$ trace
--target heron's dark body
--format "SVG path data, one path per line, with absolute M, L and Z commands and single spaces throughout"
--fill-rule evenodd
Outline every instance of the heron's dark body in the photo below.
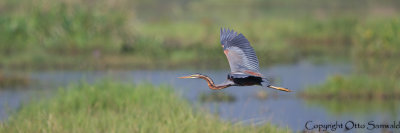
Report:
M 250 75 L 238 74 L 228 74 L 228 80 L 234 81 L 235 85 L 240 86 L 248 86 L 257 85 L 261 85 L 261 84 L 263 81 L 262 77 L 254 76 Z

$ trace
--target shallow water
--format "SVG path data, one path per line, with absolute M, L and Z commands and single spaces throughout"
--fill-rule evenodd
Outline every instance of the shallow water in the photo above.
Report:
M 353 121 L 356 123 L 367 123 L 371 121 L 378 123 L 391 122 L 400 120 L 398 108 L 391 108 L 391 104 L 381 110 L 368 110 L 369 104 L 375 104 L 379 105 L 383 102 L 373 103 L 366 102 L 365 109 L 353 108 L 351 105 L 346 107 L 331 107 L 325 101 L 309 101 L 296 97 L 296 93 L 299 92 L 307 86 L 322 83 L 330 76 L 335 75 L 344 75 L 351 72 L 351 66 L 347 64 L 322 64 L 316 65 L 306 61 L 303 61 L 296 64 L 272 66 L 261 70 L 263 74 L 276 80 L 275 85 L 289 88 L 295 91 L 290 93 L 283 92 L 270 89 L 262 88 L 258 86 L 244 87 L 232 87 L 222 90 L 216 91 L 233 97 L 234 101 L 218 102 L 200 102 L 200 95 L 208 95 L 216 92 L 209 89 L 205 81 L 198 79 L 179 79 L 176 77 L 197 73 L 201 73 L 212 77 L 216 83 L 223 82 L 229 70 L 147 70 L 143 71 L 139 70 L 103 71 L 38 71 L 30 73 L 31 79 L 38 84 L 27 89 L 16 89 L 12 88 L 8 89 L 0 90 L 0 120 L 4 120 L 23 103 L 38 97 L 50 96 L 61 86 L 65 86 L 71 83 L 78 82 L 83 80 L 91 83 L 103 78 L 110 78 L 128 82 L 132 82 L 139 83 L 148 81 L 155 84 L 164 84 L 169 85 L 176 89 L 180 94 L 191 102 L 208 109 L 213 113 L 217 114 L 223 119 L 231 121 L 235 123 L 249 123 L 262 124 L 267 122 L 284 127 L 288 127 L 294 131 L 304 130 L 307 121 L 313 121 L 307 126 L 312 127 L 317 124 L 328 124 L 338 122 L 344 124 L 349 121 Z M 259 98 L 255 95 L 261 91 L 265 91 L 268 94 L 266 98 Z M 360 104 L 359 103 L 335 103 L 338 104 Z M 345 129 L 336 129 L 342 131 Z

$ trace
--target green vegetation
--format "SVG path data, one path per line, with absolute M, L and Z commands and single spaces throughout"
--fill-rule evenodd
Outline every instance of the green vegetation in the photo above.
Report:
M 122 14 L 124 3 L 115 7 L 111 4 L 105 7 L 106 2 L 101 2 L 91 3 L 75 1 L 64 1 L 60 2 L 41 0 L 30 1 L 24 0 L 22 1 L 2 1 L 0 7 L 2 10 L 0 20 L 0 46 L 2 65 L 7 65 L 24 67 L 28 67 L 35 65 L 38 67 L 55 66 L 66 67 L 78 64 L 85 61 L 91 61 L 92 54 L 96 59 L 96 51 L 103 52 L 111 52 L 116 50 L 126 36 L 123 35 L 128 34 L 125 29 L 127 21 L 128 11 Z
M 225 122 L 214 117 L 214 116 L 194 110 L 187 102 L 174 94 L 171 88 L 165 87 L 157 87 L 147 84 L 135 85 L 120 83 L 115 83 L 112 81 L 104 81 L 93 85 L 89 85 L 85 83 L 70 86 L 64 89 L 60 89 L 58 93 L 52 98 L 43 100 L 34 104 L 29 104 L 24 106 L 4 123 L 0 123 L 0 132 L 290 132 L 286 129 L 279 129 L 268 124 L 261 126 L 247 126 Z
M 400 50 L 400 22 L 398 18 L 394 19 L 374 20 L 368 20 L 362 24 L 357 26 L 353 40 L 353 44 L 351 48 L 353 65 L 355 72 L 347 77 L 336 76 L 331 78 L 325 83 L 321 85 L 313 86 L 305 90 L 301 95 L 306 98 L 333 99 L 382 99 L 386 100 L 393 99 L 399 99 L 400 93 L 399 83 L 400 75 L 400 69 L 399 64 Z
M 400 18 L 395 18 L 393 19 L 371 20 L 369 20 L 363 24 L 359 25 L 355 30 L 356 34 L 354 38 L 354 45 L 352 49 L 356 57 L 364 56 L 376 58 L 399 57 L 400 55 Z
M 299 94 L 309 105 L 314 106 L 323 107 L 333 114 L 338 115 L 345 113 L 349 113 L 360 116 L 371 113 L 387 113 L 393 116 L 397 116 L 399 109 L 398 103 L 400 99 L 400 82 L 398 77 L 393 77 L 394 73 L 390 74 L 383 74 L 388 71 L 383 66 L 387 65 L 381 65 L 381 72 L 373 67 L 377 71 L 371 71 L 371 73 L 357 74 L 353 74 L 349 76 L 336 76 L 330 77 L 324 84 L 309 87 L 304 91 Z
M 400 99 L 400 83 L 397 79 L 393 78 L 377 77 L 370 77 L 367 75 L 361 75 L 357 76 L 350 76 L 346 77 L 338 76 L 332 77 L 325 83 L 321 85 L 314 86 L 307 89 L 301 94 L 303 97 L 307 98 L 332 99 L 363 99 L 367 100 L 374 99 L 378 99 L 382 100 L 391 99 Z
M 216 67 L 227 66 L 226 60 L 219 45 L 219 27 L 228 27 L 245 34 L 254 47 L 263 65 L 267 65 L 279 62 L 292 62 L 304 57 L 312 57 L 329 56 L 347 58 L 350 53 L 357 56 L 370 55 L 375 57 L 375 54 L 397 56 L 399 45 L 398 40 L 399 21 L 398 14 L 389 10 L 398 8 L 392 5 L 397 1 L 378 2 L 366 1 L 361 4 L 347 1 L 338 1 L 326 2 L 314 1 L 310 6 L 308 1 L 285 2 L 274 0 L 265 1 L 253 0 L 245 2 L 241 2 L 243 6 L 233 9 L 234 2 L 210 1 L 190 1 L 171 0 L 161 8 L 147 8 L 159 5 L 160 0 L 148 1 L 132 1 L 122 0 L 116 1 L 106 0 L 97 2 L 81 1 L 22 0 L 18 1 L 4 0 L 0 4 L 0 68 L 37 68 L 41 69 L 52 68 L 72 68 L 83 69 L 92 68 L 127 67 L 146 68 L 163 67 L 167 68 L 186 67 L 209 67 L 210 63 Z M 385 12 L 379 12 L 380 7 L 385 7 Z M 327 7 L 325 10 L 316 7 Z M 347 5 L 353 5 L 349 9 Z M 381 17 L 383 13 L 387 17 Z

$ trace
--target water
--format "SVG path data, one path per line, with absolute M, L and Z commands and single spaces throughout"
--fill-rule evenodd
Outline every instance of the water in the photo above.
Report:
M 309 126 L 311 127 L 316 124 L 328 124 L 337 122 L 345 124 L 349 120 L 360 123 L 366 123 L 373 120 L 375 123 L 390 122 L 394 120 L 399 120 L 399 109 L 368 110 L 369 104 L 383 104 L 381 103 L 367 103 L 365 111 L 361 112 L 348 107 L 343 111 L 337 111 L 324 104 L 324 102 L 307 101 L 296 96 L 296 93 L 308 86 L 323 83 L 327 77 L 334 75 L 344 75 L 351 72 L 351 66 L 344 64 L 323 64 L 317 65 L 304 61 L 296 64 L 286 65 L 280 65 L 262 69 L 261 72 L 268 77 L 272 77 L 277 80 L 275 85 L 289 88 L 295 92 L 289 93 L 263 88 L 257 86 L 243 87 L 230 87 L 226 89 L 217 91 L 217 93 L 223 93 L 234 97 L 235 101 L 217 102 L 199 102 L 200 96 L 215 93 L 215 91 L 208 89 L 206 82 L 200 79 L 179 79 L 176 77 L 197 73 L 201 73 L 210 76 L 217 83 L 223 82 L 229 70 L 147 70 L 143 71 L 139 70 L 103 71 L 37 71 L 30 74 L 33 81 L 39 83 L 34 86 L 30 86 L 30 89 L 8 89 L 0 90 L 0 120 L 4 120 L 23 103 L 35 97 L 50 96 L 56 91 L 59 86 L 65 86 L 69 84 L 83 80 L 91 83 L 103 78 L 109 78 L 122 81 L 139 83 L 147 81 L 156 84 L 166 84 L 171 86 L 177 90 L 180 94 L 191 102 L 208 109 L 213 113 L 217 114 L 223 119 L 231 121 L 235 123 L 249 123 L 262 124 L 268 122 L 281 127 L 288 127 L 294 131 L 304 130 L 307 121 L 313 121 Z M 265 91 L 269 94 L 265 99 L 261 99 L 256 96 L 259 91 Z M 342 104 L 355 104 L 359 105 L 359 103 L 339 103 Z

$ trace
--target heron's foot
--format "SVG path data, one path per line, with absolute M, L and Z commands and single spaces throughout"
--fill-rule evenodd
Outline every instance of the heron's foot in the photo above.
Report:
M 271 85 L 267 87 L 272 88 L 278 90 L 287 92 L 291 92 L 292 91 L 286 88 L 273 86 Z

